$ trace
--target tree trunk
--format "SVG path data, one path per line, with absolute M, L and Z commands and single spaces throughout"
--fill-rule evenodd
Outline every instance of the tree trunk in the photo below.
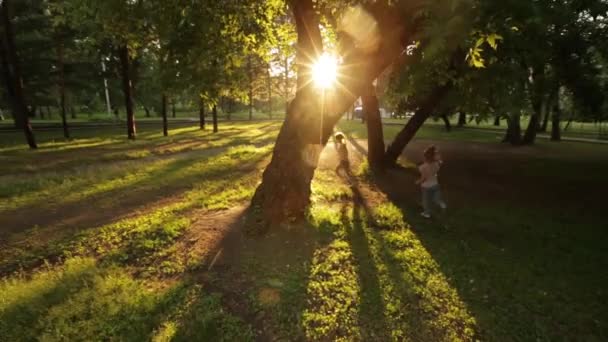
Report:
M 168 129 L 167 108 L 167 100 L 168 102 L 167 96 L 164 92 L 162 95 L 161 104 L 161 112 L 163 127 L 163 134 L 165 137 L 168 136 Z
M 522 140 L 522 144 L 526 145 L 530 145 L 534 144 L 539 123 L 539 117 L 540 113 L 538 112 L 539 108 L 535 108 L 534 113 L 530 116 L 530 120 L 529 123 Z
M 444 114 L 440 116 L 443 121 L 445 126 L 445 128 L 447 132 L 451 132 L 451 124 L 449 118 L 448 119 L 447 115 Z
M 130 61 L 128 47 L 124 45 L 120 47 L 119 52 L 121 64 L 121 74 L 123 86 L 123 92 L 125 100 L 125 104 L 127 120 L 127 127 L 128 139 L 134 140 L 136 137 L 136 129 L 134 113 L 133 107 L 132 86 L 130 75 Z
M 539 130 L 541 132 L 546 132 L 548 127 L 549 118 L 551 113 L 551 109 L 547 107 L 551 106 L 551 105 L 550 101 L 549 103 L 544 103 L 543 106 L 543 118 L 542 123 Z
M 538 131 L 541 118 L 542 100 L 544 76 L 544 69 L 540 67 L 537 67 L 532 70 L 531 98 L 533 113 L 531 114 L 529 123 L 522 140 L 522 144 L 527 145 L 533 145 Z
M 285 104 L 285 112 L 286 114 L 289 107 L 289 63 L 287 57 L 288 56 L 285 56 L 284 61 L 284 67 L 285 71 L 284 76 L 284 84 Z
M 563 130 L 563 131 L 567 131 L 569 128 L 573 120 L 573 119 L 572 115 L 568 120 Z
M 385 149 L 382 124 L 380 115 L 378 99 L 376 93 L 376 89 L 371 83 L 361 97 L 363 105 L 363 111 L 367 119 L 368 147 L 368 151 L 367 155 L 368 161 L 371 167 L 376 169 L 380 169 L 384 168 Z
M 40 119 L 43 119 L 44 121 L 45 117 L 44 111 L 42 107 L 40 107 L 38 108 Z
M 199 106 L 199 115 L 200 125 L 200 129 L 203 130 L 205 129 L 205 105 L 203 100 L 201 98 Z
M 459 126 L 457 127 L 462 127 L 466 125 L 466 114 L 463 110 L 459 111 L 458 121 L 457 125 Z
M 64 61 L 64 49 L 63 42 L 59 37 L 57 40 L 58 74 L 59 72 L 59 84 L 58 84 L 60 99 L 60 107 L 62 123 L 63 130 L 64 136 L 67 140 L 70 138 L 68 126 L 67 122 L 66 103 L 65 84 Z
M 145 115 L 147 118 L 151 117 L 149 108 L 146 106 L 144 106 Z
M 36 149 L 37 146 L 30 122 L 26 105 L 23 84 L 19 62 L 14 41 L 14 33 L 10 16 L 11 9 L 10 8 L 12 0 L 4 0 L 0 5 L 1 18 L 4 28 L 1 35 L 1 41 L 0 56 L 2 64 L 4 82 L 6 86 L 7 96 L 11 105 L 16 127 L 23 129 L 28 144 L 31 149 Z
M 386 160 L 389 165 L 395 165 L 399 157 L 404 149 L 414 136 L 419 129 L 435 109 L 451 87 L 450 83 L 436 87 L 423 103 L 419 107 L 401 131 L 397 135 L 387 149 L 386 154 Z
M 520 114 L 507 116 L 507 131 L 503 141 L 509 143 L 513 145 L 521 145 L 521 135 Z
M 272 81 L 270 71 L 270 65 L 268 65 L 267 73 L 268 83 L 267 85 L 268 89 L 268 112 L 269 118 L 272 118 Z
M 553 141 L 561 141 L 561 129 L 560 125 L 561 115 L 561 109 L 559 105 L 559 94 L 557 94 L 554 101 L 553 106 L 552 120 L 551 139 Z
M 50 107 L 51 106 L 46 106 L 47 114 L 48 118 L 51 119 L 52 117 L 52 113 Z
M 77 117 L 77 116 L 74 106 L 70 106 L 71 117 L 72 119 L 76 119 Z
M 172 114 L 172 118 L 176 118 L 176 111 L 175 104 L 175 100 L 172 100 L 171 103 Z
M 248 73 L 249 91 L 248 95 L 249 103 L 248 107 L 249 113 L 249 120 L 252 120 L 253 104 L 253 75 L 251 59 L 251 55 L 249 55 L 248 58 Z
M 262 182 L 256 191 L 251 204 L 253 212 L 260 212 L 265 223 L 277 223 L 304 217 L 307 206 L 310 202 L 310 184 L 317 166 L 320 154 L 341 115 L 347 110 L 377 76 L 404 51 L 401 43 L 402 33 L 401 29 L 402 21 L 379 2 L 375 3 L 370 8 L 382 13 L 372 13 L 377 17 L 383 16 L 378 27 L 383 41 L 373 54 L 355 51 L 345 56 L 338 77 L 339 86 L 331 93 L 331 97 L 325 104 L 319 91 L 312 86 L 310 67 L 323 49 L 318 20 L 312 0 L 293 0 L 290 5 L 296 23 L 297 39 L 297 78 L 296 97 L 290 102 L 287 114 L 276 141 L 271 160 L 264 172 Z M 357 75 L 357 77 L 349 77 L 345 75 Z
M 494 119 L 494 121 L 493 125 L 497 127 L 501 126 L 500 125 L 501 120 L 500 115 L 496 115 Z
M 213 132 L 216 133 L 218 132 L 218 122 L 217 111 L 217 107 L 214 103 L 212 110 L 213 129 Z

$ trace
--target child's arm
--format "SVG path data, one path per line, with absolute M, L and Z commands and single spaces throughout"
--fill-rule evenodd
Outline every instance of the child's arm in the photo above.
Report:
M 420 176 L 416 181 L 415 184 L 419 185 L 423 183 L 423 182 L 427 180 L 427 178 L 425 174 L 423 173 L 421 168 L 419 168 Z

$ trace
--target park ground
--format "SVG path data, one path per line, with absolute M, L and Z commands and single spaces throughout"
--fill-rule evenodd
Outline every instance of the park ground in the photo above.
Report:
M 262 235 L 245 224 L 245 210 L 271 154 L 280 122 L 222 123 L 218 134 L 189 127 L 174 128 L 167 139 L 148 125 L 135 141 L 126 141 L 121 128 L 77 129 L 71 142 L 58 139 L 59 132 L 39 132 L 40 150 L 27 151 L 19 135 L 1 134 L 0 142 L 0 341 L 58 340 L 193 341 L 303 340 L 380 341 L 604 341 L 608 339 L 608 269 L 606 206 L 608 183 L 608 145 L 540 141 L 534 146 L 516 148 L 499 143 L 501 134 L 454 129 L 449 135 L 438 126 L 426 126 L 404 152 L 400 168 L 377 174 L 364 163 L 365 129 L 359 122 L 342 122 L 339 127 L 348 137 L 354 178 L 349 182 L 335 175 L 336 156 L 330 145 L 324 150 L 312 187 L 312 201 L 307 220 L 275 228 Z M 432 143 L 440 146 L 445 162 L 440 178 L 449 209 L 428 221 L 420 217 L 419 195 L 414 183 L 423 148 Z M 388 141 L 399 130 L 396 126 L 384 127 Z

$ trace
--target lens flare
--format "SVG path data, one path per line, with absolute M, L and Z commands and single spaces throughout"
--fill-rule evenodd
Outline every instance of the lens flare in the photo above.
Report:
M 319 58 L 314 64 L 312 68 L 312 72 L 313 80 L 316 86 L 322 89 L 327 89 L 331 87 L 335 84 L 336 80 L 337 73 L 338 63 L 337 59 L 333 56 L 326 54 L 322 54 Z

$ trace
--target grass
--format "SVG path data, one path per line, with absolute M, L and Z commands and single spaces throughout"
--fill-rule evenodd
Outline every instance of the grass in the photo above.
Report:
M 307 340 L 318 341 L 540 341 L 573 340 L 600 341 L 608 339 L 606 268 L 603 204 L 608 166 L 603 145 L 542 142 L 535 147 L 515 148 L 498 145 L 491 135 L 468 132 L 444 134 L 439 127 L 424 126 L 420 137 L 440 143 L 446 162 L 441 180 L 450 211 L 429 221 L 421 218 L 412 169 L 395 170 L 385 173 L 374 171 L 352 151 L 354 180 L 352 186 L 334 174 L 333 164 L 318 169 L 312 184 L 312 201 L 306 220 L 273 230 L 263 238 L 244 237 L 230 229 L 243 226 L 240 211 L 255 190 L 278 130 L 279 123 L 225 123 L 217 135 L 190 127 L 174 128 L 167 139 L 156 130 L 141 131 L 137 141 L 125 141 L 123 132 L 109 128 L 101 131 L 81 130 L 73 141 L 55 140 L 51 133 L 39 135 L 40 151 L 30 151 L 7 135 L 0 135 L 2 158 L 9 162 L 0 164 L 0 220 L 8 223 L 0 239 L 0 341 L 56 340 L 195 341 Z M 365 138 L 365 131 L 359 123 L 342 121 L 339 127 L 351 137 Z M 428 141 L 415 141 L 405 153 L 408 157 Z M 389 140 L 398 130 L 386 125 L 385 135 Z M 411 169 L 412 161 L 402 160 Z

